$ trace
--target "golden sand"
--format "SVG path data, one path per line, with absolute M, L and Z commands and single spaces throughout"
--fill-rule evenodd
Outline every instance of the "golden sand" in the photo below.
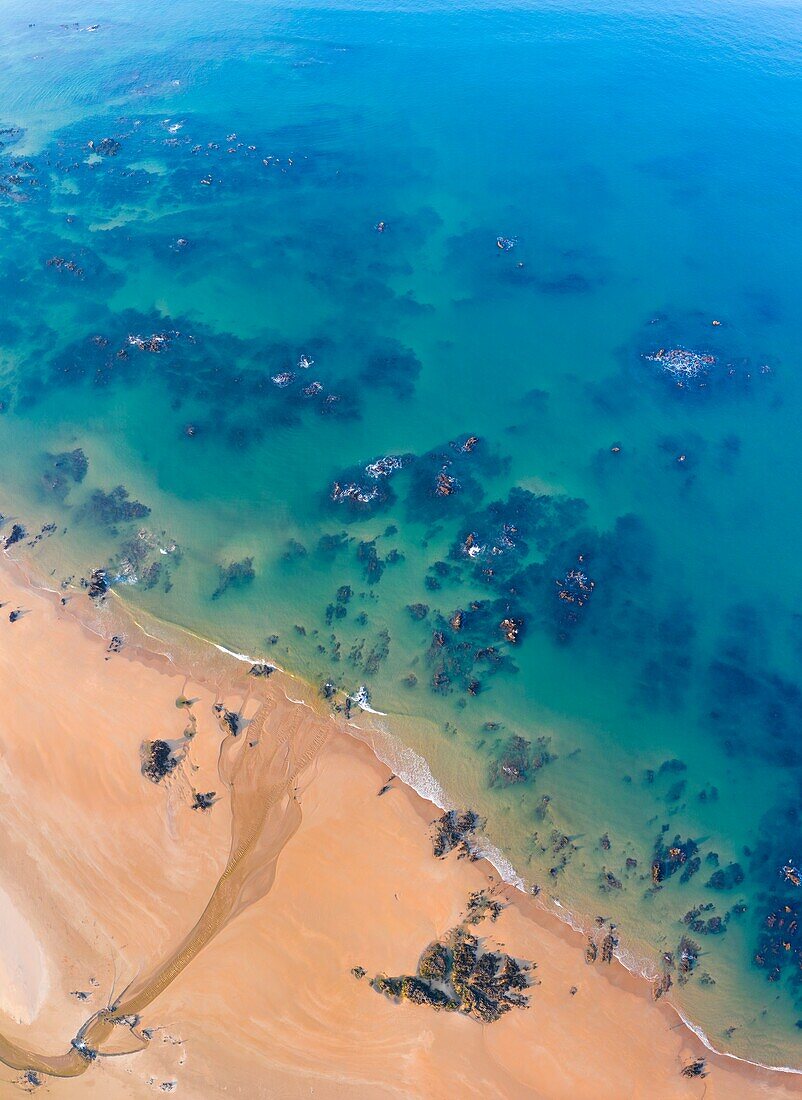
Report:
M 389 774 L 370 752 L 329 717 L 287 700 L 277 676 L 264 685 L 233 665 L 223 703 L 252 720 L 235 739 L 225 735 L 212 709 L 219 697 L 207 685 L 190 681 L 166 661 L 128 648 L 114 655 L 50 594 L 33 591 L 6 561 L 0 572 L 0 665 L 0 827 L 4 841 L 0 872 L 0 1036 L 0 1055 L 12 1063 L 82 1075 L 46 1078 L 47 1095 L 108 1098 L 171 1094 L 192 1098 L 397 1097 L 691 1098 L 794 1097 L 802 1095 L 799 1078 L 760 1071 L 708 1053 L 667 1006 L 653 1004 L 649 987 L 617 964 L 586 966 L 581 938 L 499 880 L 487 863 L 433 859 L 428 826 L 438 811 L 398 782 L 377 798 Z M 508 904 L 497 923 L 480 925 L 480 935 L 537 965 L 529 1005 L 486 1027 L 456 1014 L 388 1001 L 351 975 L 352 966 L 395 974 L 413 972 L 421 949 L 461 920 L 469 893 L 486 886 Z M 180 739 L 189 719 L 179 697 L 191 698 L 197 731 L 178 770 L 157 786 L 140 773 L 140 746 L 145 739 Z M 142 1014 L 138 1029 L 154 1029 L 144 1046 L 129 1029 L 101 1014 L 111 1004 L 115 1014 Z M 83 1035 L 104 1053 L 90 1064 L 69 1043 L 94 1016 Z M 707 1057 L 709 1074 L 702 1081 L 682 1079 L 680 1069 L 695 1057 Z M 18 1095 L 19 1069 L 0 1064 L 0 1095 Z M 191 809 L 192 791 L 217 791 L 218 799 L 208 812 Z M 18 605 L 30 611 L 12 625 L 4 612 Z

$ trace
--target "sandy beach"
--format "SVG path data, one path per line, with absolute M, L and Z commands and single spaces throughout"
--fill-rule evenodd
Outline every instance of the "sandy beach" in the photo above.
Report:
M 50 1055 L 63 1054 L 85 1020 L 176 952 L 202 912 L 231 852 L 233 822 L 244 820 L 220 774 L 228 751 L 215 703 L 251 718 L 264 703 L 265 721 L 251 737 L 276 773 L 269 800 L 247 808 L 249 820 L 266 808 L 249 871 L 233 913 L 220 930 L 142 1012 L 142 1027 L 154 1030 L 145 1050 L 98 1058 L 76 1079 L 43 1078 L 47 1095 L 112 1098 L 171 1093 L 186 1097 L 401 1097 L 686 1098 L 793 1097 L 802 1095 L 800 1078 L 763 1071 L 709 1053 L 666 1004 L 654 1004 L 650 987 L 617 963 L 586 965 L 583 938 L 500 880 L 487 862 L 433 857 L 429 825 L 440 812 L 396 780 L 378 797 L 390 774 L 368 749 L 321 709 L 287 701 L 280 676 L 257 681 L 233 660 L 222 692 L 185 676 L 165 659 L 129 645 L 115 654 L 73 614 L 85 593 L 62 606 L 56 594 L 31 589 L 13 563 L 0 562 L 0 825 L 5 843 L 0 868 L 0 1034 L 20 1046 Z M 384 998 L 350 972 L 413 974 L 422 949 L 462 920 L 470 893 L 486 888 L 506 906 L 495 924 L 486 919 L 476 930 L 483 940 L 535 965 L 527 1010 L 514 1010 L 493 1024 Z M 191 720 L 195 730 L 181 763 L 162 783 L 152 783 L 141 773 L 141 743 L 160 737 L 178 743 Z M 20 1071 L 0 1065 L 0 1095 L 19 1095 Z M 704 1080 L 683 1079 L 682 1068 L 700 1056 L 708 1061 Z M 193 793 L 216 792 L 210 810 L 192 809 Z M 127 1028 L 103 1052 L 131 1045 Z M 26 612 L 12 624 L 8 613 L 18 607 Z

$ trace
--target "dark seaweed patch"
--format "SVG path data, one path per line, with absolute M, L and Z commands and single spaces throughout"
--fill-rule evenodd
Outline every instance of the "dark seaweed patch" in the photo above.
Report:
M 138 501 L 130 499 L 128 490 L 123 485 L 119 485 L 108 492 L 98 489 L 91 494 L 89 500 L 80 510 L 81 518 L 86 518 L 104 526 L 113 534 L 117 534 L 117 525 L 146 518 L 150 513 L 150 508 Z
M 726 867 L 717 869 L 711 876 L 706 884 L 709 888 L 717 890 L 730 890 L 743 883 L 745 876 L 740 863 L 729 863 Z
M 396 397 L 407 398 L 411 396 L 421 369 L 421 362 L 412 350 L 397 344 L 390 344 L 371 353 L 359 377 L 366 385 L 389 389 Z
M 519 735 L 513 735 L 498 746 L 496 758 L 489 765 L 488 781 L 490 786 L 509 786 L 528 782 L 533 774 L 555 759 L 554 755 L 548 749 L 548 738 L 540 737 L 535 745 Z
M 88 461 L 82 449 L 77 448 L 71 451 L 47 455 L 43 477 L 43 483 L 48 490 L 53 492 L 60 497 L 65 496 L 69 489 L 69 482 L 80 484 L 84 479 L 88 470 Z
M 335 533 L 322 535 L 318 541 L 317 550 L 320 555 L 329 558 L 333 558 L 339 552 L 347 547 L 349 541 L 349 537 L 346 532 Z
M 253 557 L 248 557 L 239 561 L 233 562 L 225 566 L 218 566 L 218 584 L 211 597 L 215 601 L 231 588 L 240 589 L 252 583 L 255 577 L 255 571 L 253 567 Z
M 475 696 L 481 689 L 480 675 L 495 673 L 503 669 L 514 670 L 514 664 L 494 643 L 498 640 L 500 625 L 506 621 L 501 617 L 507 612 L 507 603 L 503 601 L 473 601 L 464 608 L 460 608 L 445 616 L 438 612 L 434 616 L 435 628 L 430 636 L 430 643 L 425 657 L 430 670 L 432 690 L 440 694 L 447 694 L 456 688 Z
M 4 549 L 7 550 L 12 546 L 26 538 L 27 532 L 24 526 L 18 523 L 14 523 L 10 532 L 6 537 L 4 541 Z

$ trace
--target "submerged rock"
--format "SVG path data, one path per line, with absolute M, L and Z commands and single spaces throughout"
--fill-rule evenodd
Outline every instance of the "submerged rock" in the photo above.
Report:
M 745 877 L 744 872 L 740 864 L 738 862 L 729 864 L 726 868 L 719 868 L 712 874 L 706 885 L 711 889 L 720 890 L 730 889 L 743 883 Z
M 151 509 L 137 500 L 130 500 L 128 491 L 123 485 L 119 485 L 107 492 L 99 489 L 94 491 L 81 511 L 82 516 L 87 516 L 99 523 L 113 530 L 118 523 L 142 519 L 150 515 Z
M 248 557 L 224 567 L 220 565 L 218 584 L 212 595 L 213 600 L 219 599 L 229 588 L 241 588 L 251 583 L 255 577 L 255 571 L 253 567 L 253 557 Z
M 69 488 L 68 481 L 79 484 L 83 481 L 88 470 L 88 461 L 85 454 L 81 448 L 77 448 L 72 451 L 67 451 L 54 454 L 48 454 L 46 467 L 43 477 L 44 484 L 47 489 L 59 496 L 65 496 Z
M 498 757 L 489 764 L 488 781 L 491 787 L 500 785 L 505 786 L 527 782 L 532 774 L 553 761 L 556 757 L 547 749 L 548 741 L 545 737 L 539 737 L 535 748 L 530 742 L 518 735 L 514 735 L 502 744 Z
M 117 155 L 122 147 L 120 142 L 110 137 L 106 137 L 97 142 L 91 141 L 88 143 L 90 149 L 104 157 L 113 157 Z
M 27 533 L 26 528 L 22 525 L 16 522 L 12 527 L 11 531 L 4 541 L 4 549 L 7 550 L 12 546 L 21 541 L 26 537 Z
M 662 836 L 658 838 L 655 844 L 651 871 L 653 884 L 658 885 L 669 879 L 681 868 L 683 868 L 679 881 L 686 882 L 700 869 L 701 861 L 697 854 L 699 845 L 689 837 L 684 841 L 676 834 L 670 845 L 663 844 Z

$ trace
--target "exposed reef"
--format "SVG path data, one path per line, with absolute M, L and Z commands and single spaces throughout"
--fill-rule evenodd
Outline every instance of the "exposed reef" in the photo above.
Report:
M 429 944 L 421 954 L 415 974 L 392 977 L 381 973 L 370 980 L 373 989 L 393 999 L 429 1006 L 433 1009 L 458 1012 L 483 1023 L 494 1023 L 514 1008 L 527 1008 L 529 1003 L 527 991 L 532 983 L 530 975 L 533 964 L 521 961 L 501 951 L 490 950 L 463 924 L 449 930 L 446 936 Z M 477 924 L 486 914 L 496 919 L 501 908 L 493 909 L 489 898 L 472 896 L 468 905 L 470 923 Z

